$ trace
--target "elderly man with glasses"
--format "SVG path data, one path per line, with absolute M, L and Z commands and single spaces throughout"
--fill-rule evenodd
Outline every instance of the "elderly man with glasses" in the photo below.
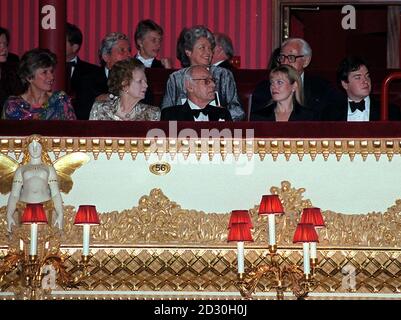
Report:
M 219 107 L 209 104 L 215 99 L 216 89 L 216 82 L 208 68 L 201 65 L 194 65 L 187 68 L 184 73 L 184 88 L 187 98 L 187 99 L 183 105 L 173 106 L 162 109 L 162 113 L 161 120 L 190 121 L 231 121 L 232 119 L 229 111 L 225 108 L 220 106 Z
M 317 120 L 321 120 L 323 111 L 328 103 L 332 103 L 338 100 L 340 95 L 334 87 L 326 80 L 316 76 L 308 74 L 305 70 L 310 64 L 312 56 L 312 50 L 308 43 L 304 39 L 298 38 L 290 38 L 282 43 L 280 53 L 277 57 L 277 62 L 280 64 L 286 64 L 295 68 L 301 77 L 303 88 L 304 100 L 304 104 L 315 111 L 317 116 Z M 266 106 L 271 100 L 271 96 L 269 88 L 269 81 L 265 80 L 257 86 L 252 95 L 252 102 L 251 113 L 255 112 Z

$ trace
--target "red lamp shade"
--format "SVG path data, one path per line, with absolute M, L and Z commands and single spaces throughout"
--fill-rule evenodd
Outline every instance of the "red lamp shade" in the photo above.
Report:
M 253 240 L 249 225 L 245 223 L 236 223 L 238 224 L 233 224 L 229 229 L 227 241 L 229 242 L 236 241 L 248 241 L 252 242 Z
M 92 205 L 80 205 L 77 213 L 75 219 L 74 224 L 77 225 L 82 225 L 86 224 L 93 225 L 99 225 L 100 223 L 99 217 L 96 210 L 96 206 Z
M 34 224 L 32 223 L 41 224 L 47 224 L 48 222 L 42 203 L 37 203 L 39 204 L 27 204 L 25 209 L 21 218 L 21 223 L 24 224 Z
M 318 236 L 314 226 L 312 224 L 300 223 L 299 223 L 294 234 L 293 243 L 314 242 L 319 242 L 318 240 Z
M 281 202 L 278 195 L 263 195 L 261 201 L 259 208 L 259 215 L 275 214 L 280 215 L 280 214 L 284 214 L 284 210 Z
M 229 229 L 231 228 L 233 224 L 247 224 L 249 228 L 253 229 L 253 224 L 249 213 L 248 210 L 233 210 L 231 214 L 228 227 Z
M 308 223 L 312 224 L 316 228 L 321 228 L 325 227 L 325 225 L 323 217 L 320 208 L 304 208 L 301 217 L 300 223 Z

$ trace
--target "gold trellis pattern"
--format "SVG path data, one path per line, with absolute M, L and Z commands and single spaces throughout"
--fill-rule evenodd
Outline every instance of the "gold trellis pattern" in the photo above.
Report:
M 229 249 L 204 249 L 184 248 L 177 249 L 145 248 L 115 250 L 100 250 L 96 252 L 90 281 L 86 281 L 86 290 L 155 291 L 168 291 L 177 292 L 181 291 L 237 292 L 236 281 L 236 251 Z M 401 259 L 401 251 L 373 250 L 319 250 L 319 263 L 312 287 L 312 292 L 320 292 L 399 293 L 401 288 Z M 247 249 L 246 254 L 246 268 L 266 263 L 267 250 L 261 249 Z M 284 249 L 280 251 L 282 263 L 302 264 L 302 250 Z M 354 268 L 355 276 L 355 288 L 344 286 L 344 277 L 345 267 Z M 264 278 L 258 285 L 257 292 L 274 292 L 268 278 Z M 77 256 L 73 255 L 68 261 L 71 265 L 75 265 Z
M 123 292 L 119 295 L 124 298 L 124 291 L 128 297 L 130 292 L 142 291 L 142 297 L 152 296 L 152 292 L 169 292 L 169 297 L 173 297 L 181 292 L 191 292 L 192 297 L 196 297 L 197 292 L 210 293 L 226 293 L 225 297 L 230 296 L 239 299 L 236 283 L 236 255 L 235 250 L 224 248 L 138 248 L 129 248 L 100 249 L 95 252 L 91 260 L 90 278 L 85 279 L 81 287 L 75 290 L 106 292 L 116 291 Z M 319 263 L 311 287 L 311 293 L 386 293 L 397 294 L 401 292 L 401 250 L 372 250 L 367 249 L 343 250 L 319 250 Z M 267 255 L 267 250 L 261 249 L 246 249 L 246 268 L 266 263 Z M 280 264 L 302 264 L 302 250 L 284 248 L 280 250 Z M 79 270 L 79 252 L 70 249 L 64 251 L 69 255 L 66 261 L 67 269 L 73 274 Z M 263 277 L 256 287 L 256 293 L 274 292 L 272 280 Z M 15 291 L 16 276 L 12 274 L 5 277 L 0 286 L 1 291 Z M 350 269 L 355 275 L 355 281 L 352 286 L 343 281 L 346 274 Z M 64 294 L 57 298 L 69 297 L 67 289 Z M 85 297 L 84 293 L 80 295 L 73 295 L 77 298 Z M 66 289 L 58 287 L 57 291 Z

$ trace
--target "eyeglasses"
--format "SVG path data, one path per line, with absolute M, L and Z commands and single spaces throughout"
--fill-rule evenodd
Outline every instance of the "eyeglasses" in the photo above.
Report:
M 286 59 L 287 59 L 289 63 L 294 63 L 298 57 L 299 58 L 304 57 L 304 55 L 287 55 L 281 54 L 277 57 L 277 61 L 280 63 L 284 63 Z
M 205 86 L 206 85 L 209 85 L 211 82 L 216 83 L 216 79 L 214 78 L 200 78 L 196 79 L 192 79 L 192 80 L 197 81 L 204 81 Z

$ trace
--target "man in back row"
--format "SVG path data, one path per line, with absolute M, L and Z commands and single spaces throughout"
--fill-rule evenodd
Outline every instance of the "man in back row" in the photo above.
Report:
M 228 69 L 228 70 L 233 71 L 235 68 L 231 62 L 234 55 L 234 51 L 232 41 L 227 34 L 220 33 L 214 33 L 214 37 L 216 45 L 214 49 L 213 55 L 212 59 L 211 64 Z
M 84 77 L 87 75 L 97 71 L 98 66 L 89 63 L 79 58 L 78 54 L 82 45 L 83 41 L 83 36 L 81 30 L 75 25 L 67 23 L 66 28 L 66 90 L 67 94 L 71 96 L 72 100 L 72 104 L 77 115 L 81 116 L 82 112 L 82 108 L 79 104 L 79 100 L 77 99 L 76 94 L 79 90 Z

